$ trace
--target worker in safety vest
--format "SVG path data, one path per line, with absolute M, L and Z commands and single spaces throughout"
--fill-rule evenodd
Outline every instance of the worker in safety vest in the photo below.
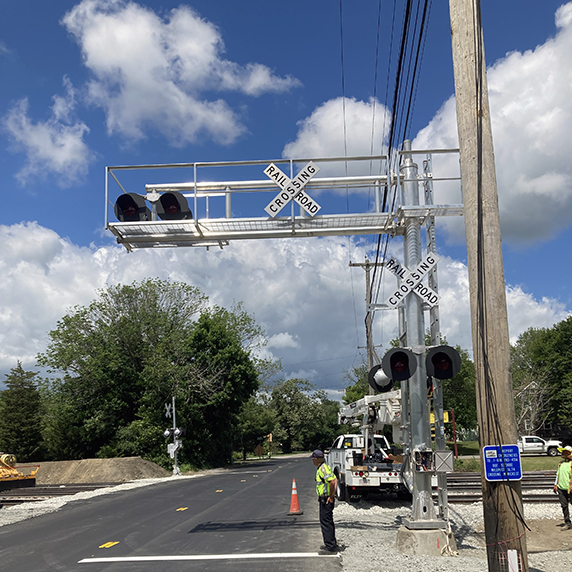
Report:
M 335 536 L 335 527 L 333 517 L 333 513 L 335 501 L 335 494 L 337 486 L 337 479 L 333 473 L 331 468 L 324 462 L 324 453 L 319 450 L 315 450 L 311 455 L 314 464 L 317 468 L 316 475 L 316 490 L 319 501 L 319 512 L 320 522 L 324 543 L 321 549 L 325 553 L 334 553 L 340 551 Z
M 569 529 L 572 529 L 572 523 L 570 518 L 569 503 L 572 502 L 572 447 L 566 446 L 557 450 L 561 453 L 562 459 L 558 466 L 556 478 L 553 488 L 554 492 L 558 494 L 565 522 L 565 526 Z

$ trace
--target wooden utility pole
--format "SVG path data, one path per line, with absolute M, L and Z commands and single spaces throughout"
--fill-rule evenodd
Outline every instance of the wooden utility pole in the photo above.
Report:
M 480 8 L 480 0 L 449 0 L 455 83 L 456 101 L 467 247 L 473 350 L 476 372 L 477 406 L 481 453 L 481 467 L 485 468 L 482 446 L 516 444 L 517 437 L 510 367 L 510 350 L 497 190 Z M 528 572 L 528 563 L 520 481 L 489 482 L 483 478 L 483 505 L 488 567 L 491 572 L 511 570 Z
M 380 363 L 379 357 L 377 356 L 373 342 L 372 321 L 372 313 L 370 308 L 371 302 L 371 288 L 370 271 L 372 267 L 379 267 L 383 266 L 383 263 L 371 263 L 366 256 L 365 263 L 349 263 L 349 267 L 360 267 L 364 268 L 366 275 L 366 317 L 365 321 L 366 327 L 366 346 L 368 362 L 368 372 L 375 366 L 374 359 L 375 357 L 376 362 Z M 369 392 L 370 396 L 374 394 L 374 390 L 370 387 Z

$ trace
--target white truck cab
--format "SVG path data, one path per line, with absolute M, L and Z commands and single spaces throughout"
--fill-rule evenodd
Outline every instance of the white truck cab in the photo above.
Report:
M 562 446 L 562 442 L 555 440 L 545 440 L 537 436 L 523 436 L 518 439 L 518 447 L 521 454 L 534 454 L 538 455 L 545 454 L 554 457 L 559 455 L 558 448 Z

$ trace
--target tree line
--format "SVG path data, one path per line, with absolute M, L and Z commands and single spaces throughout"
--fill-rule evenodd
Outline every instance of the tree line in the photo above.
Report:
M 98 457 L 141 456 L 164 466 L 170 464 L 163 432 L 170 424 L 163 405 L 175 397 L 179 424 L 186 432 L 177 460 L 194 467 L 218 466 L 230 462 L 234 451 L 250 451 L 265 438 L 285 452 L 328 445 L 337 433 L 337 405 L 307 381 L 294 379 L 268 382 L 279 370 L 279 363 L 258 358 L 264 342 L 264 332 L 239 303 L 230 310 L 208 304 L 208 298 L 196 288 L 181 283 L 151 279 L 142 282 L 108 287 L 87 307 L 77 306 L 62 318 L 49 334 L 46 351 L 37 356 L 37 362 L 49 375 L 44 379 L 34 372 L 25 371 L 19 362 L 6 377 L 6 389 L 0 392 L 0 450 L 16 454 L 20 461 L 67 460 Z
M 0 451 L 16 454 L 20 461 L 65 460 L 99 457 L 140 456 L 167 467 L 170 463 L 163 432 L 172 422 L 165 417 L 164 404 L 176 399 L 178 425 L 187 431 L 178 458 L 180 463 L 199 468 L 229 463 L 238 452 L 244 457 L 261 444 L 266 450 L 287 452 L 328 447 L 339 433 L 357 430 L 337 425 L 339 405 L 305 379 L 279 379 L 280 363 L 259 358 L 265 342 L 264 333 L 240 303 L 229 309 L 213 306 L 199 289 L 181 283 L 151 279 L 136 284 L 111 286 L 101 291 L 89 306 L 76 306 L 61 319 L 48 337 L 47 349 L 37 357 L 37 365 L 49 374 L 45 378 L 24 369 L 19 362 L 6 377 L 6 389 L 0 392 Z M 548 329 L 531 329 L 521 335 L 511 351 L 516 411 L 520 433 L 532 433 L 551 423 L 568 429 L 572 402 L 572 317 Z M 454 410 L 457 430 L 475 430 L 477 425 L 474 366 L 467 351 L 457 347 L 462 359 L 461 371 L 453 379 L 443 381 L 445 410 Z M 347 373 L 347 385 L 343 400 L 347 405 L 369 393 L 367 365 L 360 364 Z
M 546 437 L 553 436 L 572 444 L 572 316 L 569 317 L 550 328 L 531 328 L 522 334 L 511 349 L 511 357 L 513 381 L 515 392 L 515 406 L 517 421 L 521 434 L 539 434 Z

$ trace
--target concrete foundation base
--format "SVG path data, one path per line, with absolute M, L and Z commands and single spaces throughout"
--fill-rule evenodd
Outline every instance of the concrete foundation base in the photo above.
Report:
M 456 542 L 452 533 L 448 534 L 446 529 L 433 529 L 429 530 L 409 529 L 404 526 L 400 526 L 397 533 L 396 548 L 401 553 L 416 556 L 426 555 L 433 556 L 450 555 L 457 551 Z

